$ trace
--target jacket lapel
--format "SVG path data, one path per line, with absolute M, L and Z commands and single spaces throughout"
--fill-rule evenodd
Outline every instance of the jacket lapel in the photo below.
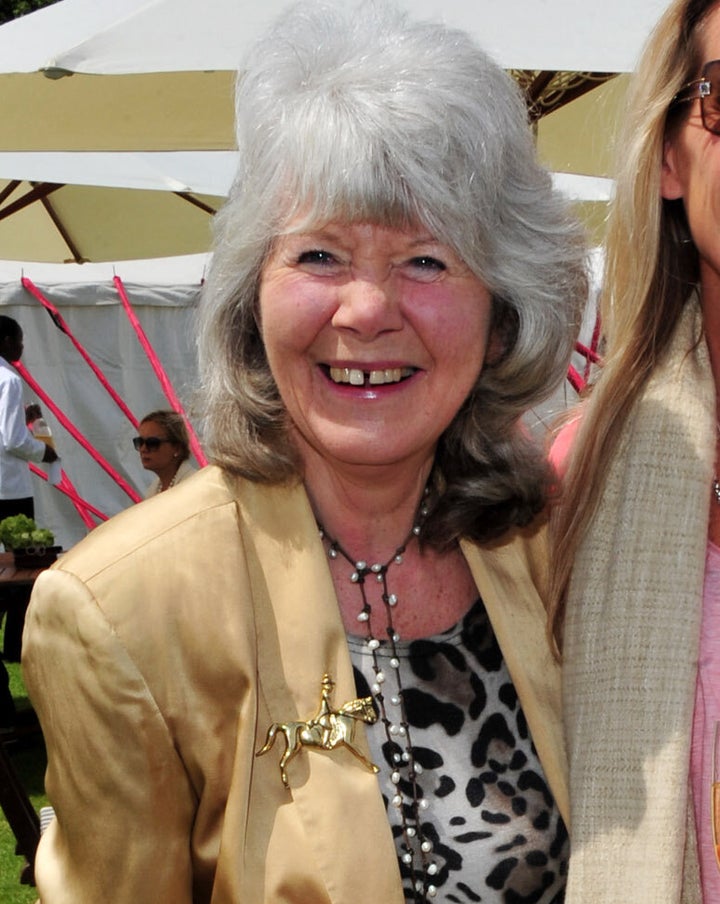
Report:
M 274 722 L 306 721 L 318 712 L 323 674 L 328 673 L 335 682 L 333 701 L 335 710 L 357 696 L 349 653 L 332 582 L 312 512 L 303 488 L 271 489 L 245 482 L 240 485 L 241 528 L 246 549 L 258 630 L 259 684 Z M 287 767 L 291 798 L 300 812 L 331 900 L 338 903 L 358 899 L 358 880 L 361 875 L 364 900 L 395 904 L 404 901 L 392 836 L 375 775 L 345 748 L 327 751 L 304 747 Z M 364 754 L 369 756 L 365 734 L 361 727 L 356 737 Z M 269 725 L 258 725 L 257 750 L 262 744 Z M 351 833 L 344 844 L 337 834 L 343 825 Z
M 336 708 L 356 696 L 353 672 L 333 585 L 308 499 L 301 486 L 278 491 L 242 481 L 238 490 L 242 530 L 256 610 L 260 685 L 273 721 L 306 721 L 317 712 L 323 673 L 328 672 L 336 682 L 334 701 Z M 565 755 L 560 724 L 559 671 L 545 640 L 545 613 L 536 584 L 542 583 L 545 560 L 544 532 L 482 549 L 466 542 L 461 545 L 485 605 L 519 696 L 549 784 L 566 823 L 568 817 Z M 372 862 L 374 869 L 361 872 L 365 900 L 402 904 L 403 898 L 394 844 L 375 776 L 345 750 L 327 752 L 305 748 L 289 765 L 288 774 L 293 802 L 299 808 L 332 902 L 342 902 L 357 898 L 358 866 Z M 352 845 L 338 844 L 338 825 L 352 825 Z M 259 749 L 269 725 L 257 726 Z M 362 750 L 368 756 L 365 734 L 360 731 Z
M 517 692 L 548 782 L 565 823 L 569 826 L 569 811 L 567 781 L 567 768 L 561 720 L 560 667 L 552 656 L 546 637 L 546 613 L 537 587 L 543 585 L 547 555 L 544 528 L 534 535 L 517 533 L 509 540 L 484 549 L 464 542 L 462 548 L 489 616 L 504 658 Z

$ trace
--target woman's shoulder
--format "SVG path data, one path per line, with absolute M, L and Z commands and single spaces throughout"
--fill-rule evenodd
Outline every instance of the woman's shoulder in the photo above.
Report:
M 175 476 L 175 485 L 185 480 L 197 472 L 197 468 L 188 458 L 181 463 Z
M 76 574 L 81 580 L 85 580 L 123 560 L 146 555 L 148 549 L 159 550 L 166 548 L 176 554 L 191 555 L 192 551 L 219 531 L 223 522 L 229 521 L 236 525 L 235 508 L 235 495 L 233 483 L 221 469 L 210 466 L 192 475 L 172 492 L 154 496 L 119 513 L 95 529 L 61 558 L 55 568 Z
M 529 578 L 532 584 L 544 594 L 548 581 L 549 542 L 547 529 L 548 517 L 546 512 L 542 512 L 533 522 L 526 526 L 513 528 L 491 543 L 481 545 L 463 540 L 463 552 L 470 563 L 501 582 L 520 583 Z
M 210 559 L 230 561 L 232 555 L 242 553 L 244 523 L 249 530 L 277 531 L 279 525 L 286 530 L 297 530 L 299 523 L 305 523 L 303 507 L 307 507 L 307 498 L 300 487 L 276 487 L 254 483 L 211 465 L 191 474 L 171 491 L 157 495 L 125 510 L 94 530 L 62 558 L 55 567 L 60 570 L 73 573 L 85 583 L 109 570 L 126 575 L 134 569 L 175 569 L 181 563 L 184 573 Z

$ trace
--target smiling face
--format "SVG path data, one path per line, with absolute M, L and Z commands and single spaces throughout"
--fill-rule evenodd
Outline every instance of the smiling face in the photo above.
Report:
M 403 464 L 422 469 L 432 461 L 437 440 L 455 416 L 480 373 L 487 349 L 491 309 L 490 293 L 455 254 L 420 227 L 404 231 L 366 224 L 330 224 L 319 229 L 280 236 L 262 272 L 259 299 L 260 322 L 269 364 L 294 427 L 300 452 L 308 468 L 318 456 L 331 465 L 371 466 Z
M 661 182 L 662 197 L 669 199 L 682 198 L 693 240 L 700 256 L 700 272 L 704 305 L 709 303 L 715 307 L 720 303 L 720 136 L 711 133 L 703 127 L 700 98 L 688 102 L 688 114 L 674 134 L 666 141 Z M 708 15 L 700 39 L 700 57 L 703 63 L 720 59 L 720 4 Z M 704 103 L 709 104 L 713 98 L 708 97 Z

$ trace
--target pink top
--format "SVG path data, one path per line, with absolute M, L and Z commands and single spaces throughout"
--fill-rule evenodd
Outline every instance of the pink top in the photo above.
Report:
M 720 868 L 717 863 L 713 843 L 711 817 L 711 798 L 713 746 L 716 722 L 720 722 L 720 548 L 708 541 L 704 586 L 702 623 L 693 725 L 691 760 L 691 780 L 698 840 L 703 899 L 706 904 L 715 904 L 720 901 Z M 720 762 L 720 749 L 716 754 Z
M 562 426 L 553 440 L 549 451 L 548 458 L 550 462 L 559 476 L 562 478 L 565 474 L 575 438 L 581 422 L 581 417 L 578 415 Z

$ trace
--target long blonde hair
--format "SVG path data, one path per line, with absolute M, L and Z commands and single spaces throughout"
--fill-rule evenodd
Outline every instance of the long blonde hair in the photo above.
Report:
M 600 305 L 604 365 L 586 404 L 564 480 L 562 496 L 552 515 L 554 554 L 549 605 L 550 630 L 557 652 L 562 648 L 562 628 L 574 557 L 596 509 L 604 489 L 604 474 L 617 446 L 631 408 L 656 365 L 666 351 L 682 311 L 698 278 L 698 256 L 690 237 L 682 201 L 662 200 L 661 187 L 664 143 L 687 114 L 689 105 L 672 106 L 673 99 L 683 85 L 696 76 L 700 67 L 700 35 L 711 11 L 720 5 L 719 0 L 677 0 L 666 11 L 650 37 L 631 84 L 624 128 L 618 143 L 623 155 L 608 223 L 605 270 Z

